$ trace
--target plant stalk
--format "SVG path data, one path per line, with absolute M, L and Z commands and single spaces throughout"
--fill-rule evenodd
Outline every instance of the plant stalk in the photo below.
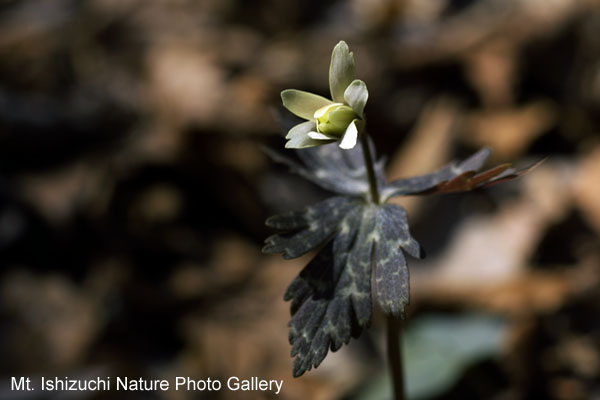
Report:
M 391 315 L 386 316 L 387 328 L 387 353 L 393 385 L 394 397 L 395 400 L 404 400 L 404 376 L 402 354 L 401 341 L 402 329 L 401 320 Z
M 367 170 L 371 199 L 371 201 L 376 204 L 379 204 L 380 200 L 376 178 L 374 169 L 374 165 L 373 160 L 371 154 L 370 147 L 368 139 L 366 132 L 361 132 L 360 137 L 362 150 L 365 164 Z
M 393 386 L 394 400 L 404 400 L 404 379 L 401 340 L 402 327 L 399 319 L 391 315 L 386 316 L 387 332 L 387 355 Z M 362 150 L 368 178 L 371 198 L 372 203 L 379 204 L 380 200 L 376 178 L 374 169 L 374 165 L 366 132 L 362 132 L 360 136 Z

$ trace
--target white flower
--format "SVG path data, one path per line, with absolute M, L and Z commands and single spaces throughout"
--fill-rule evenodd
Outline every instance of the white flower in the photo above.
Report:
M 286 148 L 304 148 L 317 146 L 338 141 L 342 149 L 350 149 L 356 145 L 358 137 L 364 126 L 364 110 L 368 97 L 368 92 L 364 82 L 355 78 L 355 67 L 353 55 L 344 41 L 340 41 L 333 49 L 329 73 L 329 83 L 332 101 L 321 96 L 311 93 L 294 89 L 284 90 L 281 94 L 283 105 L 291 112 L 307 121 L 294 126 L 287 134 Z

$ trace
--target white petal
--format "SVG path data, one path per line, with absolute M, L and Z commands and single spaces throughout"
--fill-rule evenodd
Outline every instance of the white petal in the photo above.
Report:
M 338 138 L 333 136 L 328 135 L 318 132 L 311 131 L 313 132 L 308 132 L 308 136 L 313 139 L 318 140 L 334 140 L 332 141 L 338 140 Z
M 302 134 L 306 134 L 312 130 L 316 130 L 316 126 L 315 122 L 310 121 L 306 121 L 306 122 L 301 123 L 291 128 L 285 138 L 290 139 L 295 136 Z
M 354 58 L 347 45 L 344 41 L 340 41 L 333 50 L 330 64 L 329 77 L 330 90 L 333 100 L 337 102 L 344 102 L 344 91 L 349 84 L 355 79 L 355 67 Z
M 299 134 L 292 137 L 286 142 L 285 147 L 290 148 L 300 149 L 319 146 L 327 143 L 321 140 L 316 140 L 311 138 L 306 134 Z
M 281 92 L 281 96 L 283 104 L 289 111 L 302 118 L 308 120 L 313 120 L 315 111 L 322 107 L 329 105 L 333 102 L 321 96 L 311 93 L 294 89 L 288 89 Z
M 340 142 L 339 147 L 343 149 L 350 149 L 355 147 L 357 142 L 359 132 L 357 124 L 358 120 L 354 120 L 348 127 L 345 132 Z
M 364 108 L 368 99 L 368 91 L 366 85 L 362 80 L 356 79 L 345 89 L 344 96 L 345 100 L 359 117 L 364 118 L 363 114 Z

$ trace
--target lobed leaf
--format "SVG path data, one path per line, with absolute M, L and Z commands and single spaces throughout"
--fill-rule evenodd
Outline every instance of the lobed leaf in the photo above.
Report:
M 362 161 L 362 146 L 359 141 L 354 148 L 344 150 L 333 144 L 319 146 L 296 151 L 301 163 L 268 148 L 263 149 L 274 161 L 287 165 L 295 173 L 331 192 L 345 195 L 364 196 L 369 192 L 366 170 Z M 385 180 L 383 169 L 384 160 L 380 159 L 376 162 L 375 169 L 379 189 L 384 188 Z M 372 150 L 374 160 L 376 156 Z
M 375 251 L 374 295 L 379 305 L 384 312 L 398 317 L 403 317 L 405 307 L 409 302 L 409 273 L 404 255 L 401 249 L 403 249 L 411 255 L 421 259 L 424 255 L 419 244 L 410 234 L 405 210 L 400 206 L 393 204 L 382 205 L 377 216 Z
M 423 194 L 432 189 L 442 182 L 448 181 L 456 177 L 469 171 L 475 171 L 482 167 L 485 162 L 489 157 L 491 150 L 488 148 L 483 148 L 463 162 L 457 165 L 452 163 L 433 173 L 409 178 L 404 178 L 393 181 L 386 185 L 382 192 L 382 199 L 388 199 L 395 196 L 405 195 Z
M 541 160 L 525 168 L 517 170 L 511 167 L 511 164 L 502 164 L 484 171 L 478 174 L 473 171 L 468 171 L 450 180 L 441 182 L 434 187 L 427 190 L 424 194 L 451 193 L 469 191 L 478 188 L 488 187 L 498 183 L 505 182 L 519 177 L 529 172 L 544 161 Z
M 481 187 L 487 187 L 497 183 L 503 182 L 517 178 L 529 172 L 543 162 L 543 159 L 525 168 L 517 170 L 507 163 L 489 169 L 477 174 L 476 171 L 481 168 L 491 153 L 490 149 L 484 148 L 460 164 L 450 164 L 434 173 L 416 177 L 399 179 L 387 184 L 383 190 L 382 197 L 386 200 L 392 197 L 402 195 L 449 193 L 468 191 Z
M 371 283 L 376 301 L 386 314 L 402 317 L 410 299 L 408 270 L 404 252 L 421 259 L 425 255 L 418 242 L 411 236 L 405 210 L 397 205 L 384 203 L 392 196 L 412 194 L 447 193 L 488 186 L 521 176 L 540 163 L 518 171 L 506 163 L 477 173 L 490 155 L 490 149 L 484 148 L 461 163 L 452 163 L 431 174 L 396 180 L 386 185 L 383 170 L 383 160 L 377 160 L 375 167 L 376 180 L 384 204 L 376 205 L 368 202 L 368 181 L 362 158 L 362 149 L 359 142 L 354 148 L 343 150 L 331 144 L 296 152 L 301 161 L 293 160 L 278 153 L 266 150 L 274 159 L 287 165 L 295 172 L 328 190 L 341 194 L 321 202 L 302 211 L 286 213 L 269 218 L 266 225 L 285 231 L 267 238 L 263 251 L 269 253 L 283 253 L 284 258 L 298 257 L 311 250 L 321 247 L 317 254 L 292 282 L 285 293 L 284 299 L 291 302 L 291 314 L 289 339 L 292 346 L 291 355 L 295 357 L 293 371 L 295 378 L 321 363 L 329 351 L 336 351 L 352 337 L 357 337 L 370 323 L 372 315 Z M 310 122 L 295 129 L 303 134 L 308 130 Z
M 370 238 L 376 223 L 372 206 L 358 206 L 349 212 L 343 220 L 337 235 L 303 270 L 286 291 L 285 300 L 292 300 L 289 341 L 292 345 L 291 355 L 296 357 L 292 374 L 296 377 L 320 364 L 330 349 L 335 352 L 352 337 L 357 337 L 370 322 L 372 312 L 370 286 L 372 248 L 373 242 Z
M 377 301 L 386 313 L 401 316 L 409 299 L 408 272 L 402 249 L 419 258 L 422 254 L 418 244 L 409 233 L 406 214 L 402 207 L 393 204 L 381 205 L 354 203 L 354 205 L 339 222 L 334 237 L 301 272 L 288 287 L 284 297 L 287 301 L 291 300 L 290 342 L 292 346 L 291 354 L 295 357 L 293 373 L 296 377 L 320 364 L 330 350 L 335 351 L 361 333 L 363 329 L 370 324 L 372 314 L 371 277 L 373 262 L 376 267 L 375 278 L 375 290 Z M 307 224 L 298 214 L 290 213 L 271 221 L 271 225 L 288 226 L 298 226 Z
M 262 251 L 266 253 L 282 253 L 285 259 L 296 258 L 321 245 L 328 240 L 337 229 L 340 221 L 352 208 L 356 207 L 357 201 L 347 197 L 332 197 L 307 208 L 301 213 L 284 214 L 280 216 L 272 217 L 266 222 L 271 225 L 287 227 L 295 232 L 275 234 L 266 239 Z

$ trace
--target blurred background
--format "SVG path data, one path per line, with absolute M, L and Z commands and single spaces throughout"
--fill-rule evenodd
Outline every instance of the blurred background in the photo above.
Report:
M 376 312 L 371 329 L 300 379 L 292 379 L 287 330 L 290 306 L 281 299 L 288 284 L 310 257 L 289 261 L 259 252 L 264 238 L 271 233 L 262 222 L 273 213 L 300 208 L 328 194 L 270 161 L 259 146 L 283 149 L 282 133 L 296 120 L 280 104 L 279 91 L 293 87 L 328 95 L 328 67 L 332 47 L 344 39 L 355 53 L 358 76 L 367 83 L 371 95 L 365 112 L 379 154 L 387 157 L 389 179 L 426 173 L 488 145 L 494 150 L 490 165 L 508 162 L 521 166 L 547 156 L 545 163 L 522 179 L 468 194 L 403 198 L 413 233 L 429 254 L 424 261 L 411 260 L 411 297 L 404 341 L 408 391 L 414 399 L 600 399 L 600 12 L 598 0 L 365 0 L 300 2 L 224 0 L 2 0 L 0 8 L 0 398 L 17 398 L 9 390 L 10 376 L 67 376 L 81 379 L 100 376 L 161 377 L 185 376 L 226 380 L 230 376 L 284 379 L 282 394 L 218 392 L 129 393 L 131 399 L 389 399 L 385 370 L 382 316 Z M 69 397 L 96 399 L 124 398 L 123 393 L 99 392 Z M 31 392 L 18 398 L 47 398 Z

